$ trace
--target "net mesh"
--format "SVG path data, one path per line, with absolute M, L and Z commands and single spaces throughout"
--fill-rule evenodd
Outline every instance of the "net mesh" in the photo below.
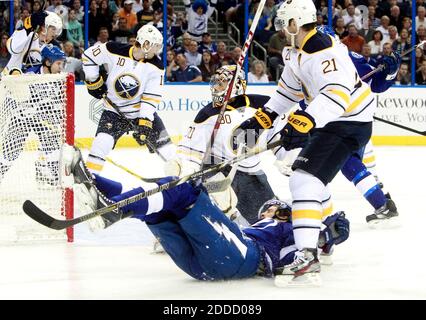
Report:
M 60 149 L 62 144 L 67 141 L 67 98 L 70 91 L 67 85 L 67 74 L 57 75 L 38 75 L 4 76 L 0 81 L 0 242 L 9 242 L 56 239 L 67 239 L 66 233 L 48 229 L 32 220 L 22 212 L 22 203 L 28 198 L 42 209 L 54 217 L 64 219 L 66 212 L 68 197 L 65 189 L 61 187 L 60 164 Z

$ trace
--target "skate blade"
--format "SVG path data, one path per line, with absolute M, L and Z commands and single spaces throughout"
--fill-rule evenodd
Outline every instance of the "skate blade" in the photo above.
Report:
M 401 224 L 401 219 L 398 217 L 392 217 L 394 218 L 384 219 L 376 219 L 369 222 L 368 223 L 368 227 L 371 229 L 384 230 L 389 229 L 393 229 L 401 227 L 402 223 Z
M 331 255 L 320 255 L 319 258 L 320 264 L 323 265 L 328 266 L 333 265 L 333 260 Z
M 286 288 L 299 287 L 319 287 L 323 284 L 319 273 L 307 273 L 300 276 L 288 275 L 279 275 L 275 276 L 274 282 L 275 286 L 280 287 Z

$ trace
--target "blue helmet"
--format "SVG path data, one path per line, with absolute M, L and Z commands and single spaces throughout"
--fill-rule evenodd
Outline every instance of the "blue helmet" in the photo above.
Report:
M 42 49 L 41 53 L 42 59 L 43 62 L 47 60 L 48 60 L 52 63 L 53 63 L 58 60 L 64 60 L 66 59 L 66 55 L 65 54 L 59 47 L 51 45 L 47 45 Z

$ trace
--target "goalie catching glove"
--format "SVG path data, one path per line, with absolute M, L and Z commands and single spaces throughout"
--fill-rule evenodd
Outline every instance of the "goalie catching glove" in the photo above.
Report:
M 309 138 L 309 133 L 316 125 L 313 117 L 306 112 L 301 110 L 297 110 L 289 115 L 287 124 L 284 127 L 281 132 L 281 138 L 284 149 L 288 151 L 297 148 L 303 148 L 306 144 Z
M 96 98 L 97 99 L 102 99 L 103 97 L 107 92 L 107 87 L 101 75 L 93 82 L 87 81 L 85 81 L 86 86 L 89 94 Z

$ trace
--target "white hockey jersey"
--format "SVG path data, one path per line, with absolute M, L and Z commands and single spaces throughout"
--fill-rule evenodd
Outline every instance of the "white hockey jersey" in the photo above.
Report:
M 11 37 L 8 40 L 6 45 L 11 57 L 5 69 L 6 72 L 14 68 L 22 69 L 24 63 L 29 66 L 34 66 L 41 65 L 42 60 L 41 55 L 41 51 L 45 43 L 40 41 L 37 34 L 35 35 L 31 43 L 31 41 L 34 32 L 30 32 L 27 36 L 27 32 L 24 28 L 20 30 L 15 30 Z M 28 50 L 27 61 L 23 61 L 25 55 Z M 29 51 L 28 51 L 29 46 L 30 47 Z
M 373 120 L 374 106 L 374 98 L 368 85 L 361 80 L 348 54 L 347 47 L 338 40 L 328 35 L 318 32 L 315 28 L 306 36 L 304 41 L 301 45 L 301 49 L 296 49 L 286 46 L 283 51 L 284 69 L 278 84 L 278 88 L 269 101 L 265 106 L 280 114 L 286 113 L 297 101 L 303 100 L 306 107 L 305 111 L 315 119 L 317 129 L 323 127 L 329 122 L 338 121 L 352 121 L 369 122 Z
M 142 61 L 138 61 L 133 58 L 133 46 L 114 42 L 108 42 L 104 44 L 95 45 L 85 50 L 82 57 L 84 74 L 85 73 L 86 81 L 92 82 L 98 78 L 100 73 L 99 67 L 103 64 L 108 74 L 107 80 L 104 79 L 108 89 L 107 96 L 115 105 L 119 106 L 120 111 L 129 119 L 133 119 L 141 117 L 153 120 L 155 111 L 162 98 L 164 70 L 161 60 L 156 55 L 153 59 Z M 105 101 L 104 106 L 107 110 L 115 112 L 113 108 Z
M 236 147 L 233 141 L 235 129 L 244 121 L 254 116 L 255 112 L 269 100 L 268 96 L 250 94 L 237 96 L 230 100 L 219 129 L 216 135 L 212 149 L 212 159 L 209 161 L 214 164 L 236 157 Z M 220 108 L 213 108 L 210 103 L 199 112 L 178 146 L 177 154 L 183 160 L 192 162 L 198 166 L 202 166 L 201 165 L 207 145 L 210 139 Z M 279 117 L 274 123 L 273 128 L 262 133 L 258 140 L 257 145 L 266 146 L 266 144 L 280 138 L 279 132 L 284 126 L 286 122 L 285 117 Z M 260 168 L 260 154 L 246 159 L 238 163 L 238 170 L 245 172 L 257 172 Z M 285 154 L 284 148 L 280 147 L 273 150 L 274 153 L 279 153 L 279 159 L 283 158 Z

